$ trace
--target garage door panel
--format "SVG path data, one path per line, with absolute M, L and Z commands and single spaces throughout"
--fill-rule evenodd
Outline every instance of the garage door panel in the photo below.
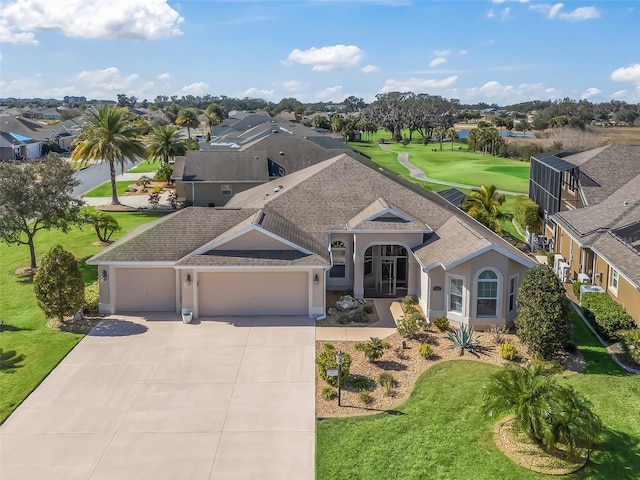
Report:
M 279 315 L 308 315 L 309 279 L 309 272 L 284 272 L 280 273 L 268 272 L 261 273 L 239 272 L 230 272 L 226 273 L 200 273 L 198 282 L 199 316 Z
M 116 272 L 116 311 L 176 311 L 176 282 L 174 269 L 140 269 L 118 268 Z

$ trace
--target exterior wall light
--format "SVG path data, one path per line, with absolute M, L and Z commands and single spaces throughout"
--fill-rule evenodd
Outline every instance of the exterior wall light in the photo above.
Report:
M 313 278 L 313 281 L 315 285 L 319 284 L 319 277 L 317 273 L 316 273 Z
M 102 283 L 106 282 L 108 277 L 108 274 L 106 269 L 103 269 L 100 276 L 100 279 Z
M 191 275 L 189 274 L 187 274 L 185 278 L 185 285 L 191 285 L 192 281 Z

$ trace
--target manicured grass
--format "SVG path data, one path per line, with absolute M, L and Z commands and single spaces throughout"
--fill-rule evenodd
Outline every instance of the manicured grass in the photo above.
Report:
M 111 186 L 111 182 L 106 182 L 83 195 L 86 197 L 111 197 L 112 193 Z M 136 183 L 131 181 L 116 181 L 117 189 L 118 196 L 124 194 L 129 187 Z
M 585 369 L 585 373 L 618 376 L 624 375 L 623 371 L 613 360 L 604 346 L 596 338 L 585 324 L 573 307 L 570 311 L 570 317 L 572 321 L 574 340 L 579 346 L 579 350 L 586 362 Z
M 0 333 L 0 347 L 4 353 L 15 352 L 12 358 L 15 367 L 0 370 L 0 424 L 10 414 L 75 345 L 83 336 L 52 330 L 46 327 L 46 319 L 37 305 L 30 277 L 19 277 L 14 273 L 16 269 L 29 265 L 29 251 L 27 246 L 7 245 L 3 243 L 0 247 L 0 256 L 2 260 L 0 268 L 0 317 L 3 321 L 3 327 Z M 85 261 L 103 248 L 91 245 L 97 241 L 95 232 L 88 225 L 81 229 L 75 228 L 67 234 L 56 231 L 41 231 L 35 236 L 36 254 L 39 259 L 52 245 L 61 244 L 79 259 L 85 283 L 89 284 L 97 280 L 97 271 L 95 266 L 87 266 Z M 158 218 L 159 214 L 154 212 L 115 213 L 114 215 L 123 229 L 113 236 L 115 240 L 142 224 Z
M 547 477 L 518 466 L 498 451 L 493 441 L 492 430 L 495 421 L 484 417 L 480 412 L 482 386 L 486 384 L 491 373 L 498 371 L 499 367 L 471 361 L 451 361 L 435 365 L 419 379 L 410 398 L 395 411 L 359 418 L 327 419 L 318 421 L 316 454 L 317 478 L 334 480 L 351 479 L 386 480 L 390 478 L 415 479 L 542 479 Z M 602 440 L 592 455 L 592 460 L 583 471 L 565 478 L 578 479 L 636 479 L 640 467 L 640 377 L 597 374 L 575 374 L 565 380 L 590 399 L 597 414 L 602 418 L 605 428 Z
M 150 162 L 149 160 L 145 160 L 133 168 L 127 171 L 134 173 L 147 173 L 156 172 L 160 165 L 159 161 Z

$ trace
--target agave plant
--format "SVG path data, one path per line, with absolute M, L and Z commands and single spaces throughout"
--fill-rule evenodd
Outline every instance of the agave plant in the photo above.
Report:
M 463 325 L 461 327 L 453 329 L 447 333 L 447 339 L 451 342 L 450 349 L 459 350 L 461 356 L 463 355 L 465 350 L 467 350 L 473 354 L 477 354 L 479 342 L 481 336 L 474 336 L 474 328 Z

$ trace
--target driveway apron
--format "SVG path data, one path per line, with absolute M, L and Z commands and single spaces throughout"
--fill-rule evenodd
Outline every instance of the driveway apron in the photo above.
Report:
M 138 316 L 117 315 L 106 318 L 77 346 L 9 418 L 0 428 L 0 479 L 92 480 L 115 479 L 139 480 L 186 479 L 294 479 L 314 479 L 315 423 L 314 362 L 315 329 L 312 319 L 297 317 L 256 317 L 210 318 L 183 325 L 177 315 L 152 313 Z

